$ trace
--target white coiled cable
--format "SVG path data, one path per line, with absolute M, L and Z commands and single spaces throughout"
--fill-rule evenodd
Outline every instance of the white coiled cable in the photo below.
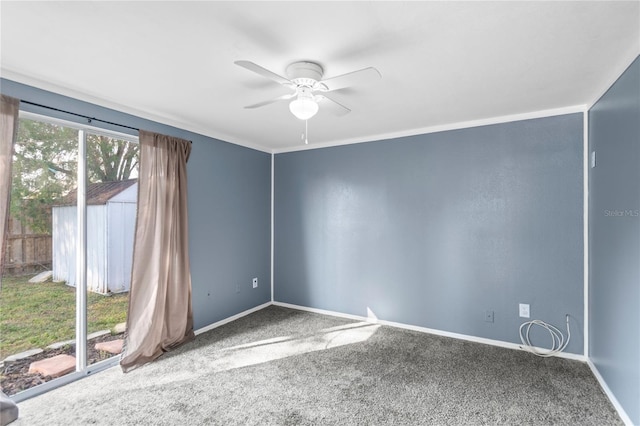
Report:
M 567 339 L 565 343 L 564 337 L 561 331 L 557 328 L 540 320 L 533 320 L 521 324 L 519 331 L 521 340 L 524 347 L 520 347 L 525 349 L 540 357 L 549 357 L 561 352 L 565 349 L 568 344 L 570 339 L 569 316 L 567 313 L 566 315 Z M 550 333 L 552 340 L 552 348 L 544 352 L 537 349 L 531 344 L 529 335 L 532 325 L 537 325 L 543 327 Z M 526 329 L 526 333 L 522 334 L 524 329 Z

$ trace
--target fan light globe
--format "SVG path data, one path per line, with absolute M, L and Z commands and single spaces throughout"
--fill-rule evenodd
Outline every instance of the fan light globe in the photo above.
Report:
M 289 108 L 292 114 L 301 120 L 306 120 L 314 116 L 318 111 L 319 107 L 317 103 L 312 99 L 304 97 L 300 97 L 294 100 L 290 103 Z

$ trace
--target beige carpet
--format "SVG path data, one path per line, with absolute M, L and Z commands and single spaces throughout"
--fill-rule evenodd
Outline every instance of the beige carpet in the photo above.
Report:
M 585 363 L 555 358 L 539 358 L 527 353 L 404 330 L 271 306 L 241 319 L 201 335 L 194 341 L 148 365 L 126 374 L 114 368 L 20 403 L 20 418 L 14 425 L 312 425 L 424 425 L 509 424 L 606 425 L 623 424 Z

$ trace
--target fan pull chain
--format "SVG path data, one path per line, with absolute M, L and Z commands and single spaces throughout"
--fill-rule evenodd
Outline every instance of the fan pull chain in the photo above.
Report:
M 308 144 L 308 120 L 305 120 L 305 144 Z

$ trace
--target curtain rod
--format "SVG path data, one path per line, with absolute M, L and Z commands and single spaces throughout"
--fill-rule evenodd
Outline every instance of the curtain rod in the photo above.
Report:
M 108 121 L 72 112 L 52 107 L 32 102 L 24 100 L 22 100 L 19 102 L 34 106 L 43 108 L 55 111 L 60 112 L 87 119 L 90 124 L 93 121 L 97 121 L 103 123 L 117 126 L 134 130 L 139 131 L 139 128 L 137 128 Z
M 36 103 L 29 101 L 24 100 L 20 100 L 21 103 L 29 104 L 30 105 L 47 109 L 87 119 L 89 124 L 93 121 L 97 121 L 103 123 L 129 129 L 134 130 L 139 132 L 141 129 L 130 126 L 120 124 L 88 116 L 81 114 L 68 111 Z M 191 143 L 193 141 L 188 141 Z
M 55 111 L 61 112 L 65 114 L 75 115 L 77 117 L 85 118 L 90 123 L 93 121 L 98 121 L 102 123 L 109 124 L 113 126 L 124 127 L 125 129 L 129 129 L 134 130 L 138 132 L 141 130 L 136 127 L 133 127 L 122 124 L 114 123 L 113 121 L 101 120 L 97 118 L 82 114 L 78 114 L 77 112 L 66 111 L 62 109 L 52 107 L 45 105 L 34 103 L 36 102 L 27 101 L 20 99 L 21 103 L 35 106 L 48 109 Z M 193 141 L 189 141 L 189 143 L 193 143 Z

